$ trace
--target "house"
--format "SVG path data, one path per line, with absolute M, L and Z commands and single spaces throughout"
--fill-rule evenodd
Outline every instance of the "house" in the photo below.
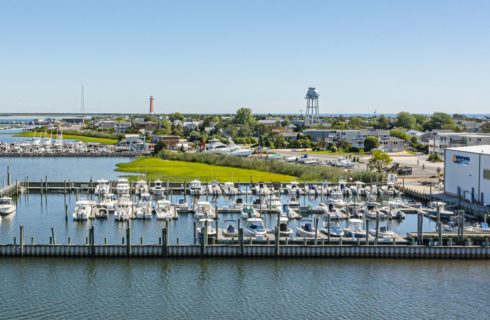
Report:
M 179 136 L 171 135 L 152 135 L 151 138 L 151 142 L 155 144 L 157 144 L 159 142 L 164 142 L 167 147 L 168 148 L 173 149 L 178 145 L 180 141 L 180 137 Z
M 131 127 L 131 123 L 129 122 L 116 122 L 114 127 L 114 131 L 117 133 L 124 133 Z

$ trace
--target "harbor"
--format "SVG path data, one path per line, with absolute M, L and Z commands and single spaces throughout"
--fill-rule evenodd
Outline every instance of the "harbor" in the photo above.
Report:
M 490 232 L 475 220 L 472 227 L 451 227 L 452 217 L 447 216 L 449 211 L 440 205 L 438 218 L 436 208 L 430 208 L 386 186 L 370 186 L 363 192 L 360 184 L 340 182 L 336 184 L 242 182 L 226 183 L 192 181 L 180 183 L 138 180 L 131 182 L 125 179 L 51 182 L 46 178 L 39 181 L 30 181 L 26 178 L 7 187 L 15 201 L 16 211 L 0 218 L 0 255 L 8 256 L 181 257 L 341 257 L 386 258 L 458 258 L 485 259 L 489 257 Z M 455 211 L 454 217 L 465 220 L 462 211 Z M 373 187 L 380 191 L 369 194 Z

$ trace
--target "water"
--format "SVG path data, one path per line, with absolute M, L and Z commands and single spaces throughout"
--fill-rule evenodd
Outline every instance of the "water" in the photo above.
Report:
M 35 319 L 39 318 L 60 319 L 238 319 L 409 319 L 485 319 L 489 313 L 490 277 L 486 276 L 489 264 L 484 261 L 402 260 L 308 259 L 176 259 L 172 260 L 154 259 L 64 259 L 10 258 L 1 260 L 2 288 L 0 292 L 0 305 L 3 319 Z
M 332 259 L 130 259 L 113 259 L 1 258 L 0 263 L 1 284 L 0 297 L 1 319 L 98 319 L 102 317 L 124 319 L 257 319 L 316 319 L 321 318 L 354 319 L 365 318 L 372 319 L 429 318 L 462 319 L 486 318 L 489 312 L 490 279 L 487 275 L 490 261 Z M 55 227 L 57 242 L 66 242 L 69 236 L 74 243 L 85 243 L 91 222 L 75 222 L 70 218 L 65 222 L 65 195 L 55 194 L 45 196 L 31 194 L 18 197 L 17 214 L 0 219 L 0 243 L 11 243 L 18 234 L 20 225 L 25 225 L 26 243 L 34 236 L 35 241 L 45 243 L 49 241 L 51 227 Z M 130 160 L 125 158 L 0 158 L 0 179 L 4 179 L 7 164 L 11 167 L 13 178 L 21 180 L 28 175 L 33 181 L 48 175 L 48 180 L 85 180 L 103 178 L 115 179 L 119 174 L 113 170 L 116 163 Z M 94 221 L 96 243 L 102 243 L 105 236 L 110 243 L 121 243 L 124 225 L 110 219 Z M 133 242 L 137 243 L 142 235 L 145 243 L 157 243 L 163 224 L 154 219 L 150 221 L 132 221 Z M 183 244 L 193 242 L 192 215 L 180 215 L 179 219 L 170 223 L 171 242 L 175 243 L 177 236 Z M 407 215 L 406 221 L 399 225 L 393 221 L 392 228 L 399 234 L 416 230 L 416 215 Z M 66 197 L 70 213 L 74 206 L 75 196 Z M 434 230 L 434 223 L 425 219 L 424 230 Z M 274 216 L 265 217 L 267 226 L 274 225 Z M 220 197 L 216 204 L 223 207 L 228 200 Z M 221 223 L 229 217 L 221 214 Z
M 0 217 L 0 243 L 13 243 L 13 237 L 19 237 L 19 228 L 22 224 L 25 228 L 25 238 L 28 243 L 33 236 L 36 243 L 48 243 L 51 235 L 51 227 L 55 228 L 57 243 L 67 243 L 69 237 L 72 243 L 84 244 L 91 225 L 95 227 L 95 243 L 104 243 L 104 237 L 110 244 L 120 244 L 125 236 L 126 223 L 115 221 L 112 214 L 106 219 L 95 219 L 91 221 L 72 221 L 72 214 L 76 200 L 75 195 L 51 194 L 47 195 L 33 194 L 21 195 L 17 200 L 17 209 L 15 213 L 4 217 Z M 132 243 L 138 244 L 142 236 L 145 244 L 158 244 L 165 222 L 154 217 L 150 220 L 133 219 L 129 222 L 132 229 Z M 176 243 L 178 237 L 181 244 L 192 244 L 194 240 L 193 222 L 195 222 L 193 214 L 180 214 L 178 219 L 169 222 L 169 239 L 171 243 Z M 381 221 L 380 226 L 390 225 L 390 229 L 401 235 L 416 231 L 417 219 L 416 215 L 407 215 L 406 219 L 401 221 Z M 235 220 L 240 219 L 240 214 L 219 214 L 218 227 L 226 228 L 226 220 L 231 219 Z M 277 214 L 263 214 L 264 224 L 270 229 L 277 225 Z M 234 201 L 234 198 L 220 197 L 210 203 L 218 207 L 227 206 Z M 431 220 L 424 217 L 423 231 L 431 231 L 435 230 L 435 223 Z M 300 220 L 290 220 L 289 225 L 294 231 Z M 321 198 L 309 198 L 310 203 L 317 204 Z M 171 200 L 175 203 L 184 196 L 173 196 Z M 186 197 L 188 206 L 192 207 L 192 197 Z M 68 207 L 68 222 L 65 218 L 65 202 Z M 288 196 L 282 195 L 281 202 L 287 203 Z M 345 228 L 348 222 L 342 221 L 338 225 Z M 370 229 L 375 229 L 374 219 L 370 224 Z M 313 219 L 316 215 L 310 215 L 305 218 Z M 204 195 L 200 200 L 207 200 Z M 248 196 L 249 202 L 254 197 Z

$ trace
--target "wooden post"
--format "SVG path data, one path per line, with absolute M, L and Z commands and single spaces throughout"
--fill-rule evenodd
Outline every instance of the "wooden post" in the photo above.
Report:
M 377 210 L 376 215 L 375 234 L 375 240 L 374 240 L 376 245 L 378 244 L 379 230 L 379 224 L 380 220 L 379 213 Z
M 331 217 L 329 213 L 327 216 L 327 225 L 328 235 L 327 233 L 328 240 L 328 244 L 330 244 L 331 237 L 330 233 L 331 221 Z
M 315 232 L 314 245 L 317 245 L 318 233 L 318 223 L 319 221 L 318 220 L 320 219 L 316 218 L 315 219 Z
M 65 222 L 69 221 L 68 220 L 68 206 L 69 205 L 65 204 Z
M 196 244 L 197 240 L 197 224 L 194 220 L 193 225 L 193 230 L 194 240 L 194 244 Z
M 166 228 L 162 228 L 162 234 L 161 238 L 162 248 L 162 256 L 166 257 L 168 256 L 167 239 L 168 239 L 167 234 L 167 230 Z
M 55 236 L 55 232 L 53 227 L 51 227 L 51 233 L 53 244 L 56 244 Z
M 90 242 L 91 248 L 91 255 L 94 256 L 95 256 L 95 233 L 94 226 L 92 225 L 90 230 L 91 232 L 91 244 Z
M 238 231 L 238 237 L 240 248 L 240 255 L 243 256 L 244 254 L 244 239 L 243 228 L 239 228 Z
M 218 240 L 219 234 L 218 227 L 219 217 L 220 216 L 216 215 L 215 226 L 216 234 L 215 238 L 216 242 L 217 243 L 219 239 Z M 217 213 L 217 210 L 216 211 Z
M 186 202 L 187 187 L 186 181 L 184 181 L 184 188 L 183 192 L 184 196 L 184 201 Z
M 131 254 L 131 230 L 129 224 L 129 222 L 126 229 L 126 253 L 129 257 Z
M 20 238 L 19 236 L 20 240 L 19 240 L 20 242 L 20 255 L 23 256 L 24 250 L 24 227 L 22 224 L 20 227 Z
M 279 254 L 280 235 L 280 232 L 279 228 L 276 228 L 275 233 L 275 241 L 274 246 L 275 244 L 275 255 L 278 256 Z
M 366 234 L 365 232 L 366 236 L 366 245 L 369 245 L 369 219 L 366 219 Z

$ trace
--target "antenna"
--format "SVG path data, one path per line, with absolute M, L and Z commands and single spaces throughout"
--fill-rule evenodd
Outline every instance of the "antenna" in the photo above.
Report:
M 81 114 L 85 114 L 85 109 L 84 92 L 84 85 L 81 85 L 81 97 L 80 112 Z

